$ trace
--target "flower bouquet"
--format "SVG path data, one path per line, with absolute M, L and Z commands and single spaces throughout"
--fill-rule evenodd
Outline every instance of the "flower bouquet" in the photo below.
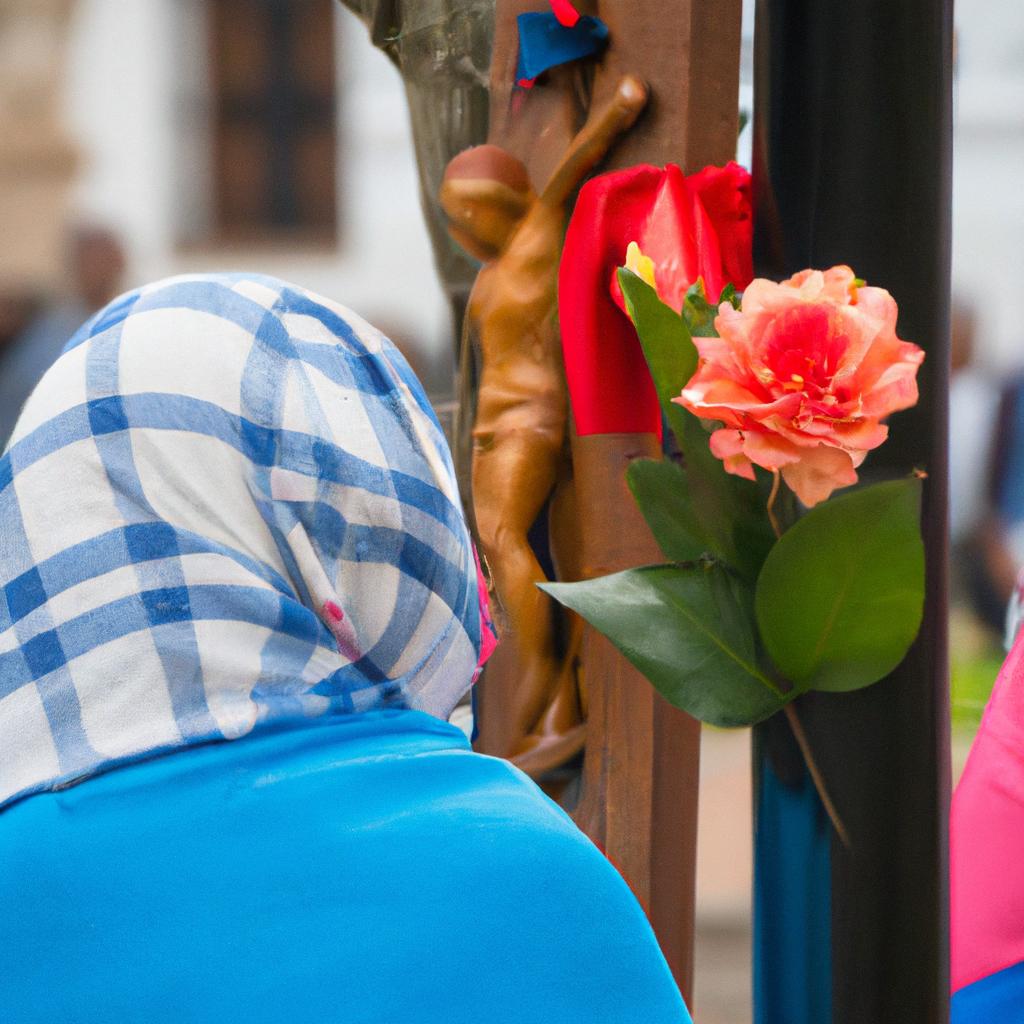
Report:
M 902 661 L 920 626 L 924 594 L 924 552 L 919 528 L 922 473 L 832 494 L 858 482 L 858 466 L 888 437 L 884 417 L 917 403 L 916 373 L 925 353 L 896 335 L 897 305 L 886 290 L 869 286 L 845 266 L 804 271 L 781 283 L 760 279 L 726 284 L 708 297 L 704 275 L 685 281 L 700 261 L 678 256 L 662 223 L 652 232 L 659 259 L 632 242 L 611 289 L 636 328 L 665 420 L 674 438 L 673 457 L 631 463 L 627 481 L 667 561 L 581 582 L 547 584 L 542 588 L 605 634 L 671 703 L 705 722 L 724 727 L 750 726 L 780 711 L 786 712 L 826 809 L 845 842 L 846 838 L 791 702 L 806 691 L 850 692 L 881 680 Z M 678 230 L 675 235 L 683 249 L 694 231 Z

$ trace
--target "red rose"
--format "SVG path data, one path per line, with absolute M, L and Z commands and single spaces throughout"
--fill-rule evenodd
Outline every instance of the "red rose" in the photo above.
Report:
M 578 434 L 660 432 L 660 411 L 636 332 L 623 310 L 614 272 L 623 264 L 628 243 L 635 241 L 655 265 L 658 293 L 672 307 L 680 310 L 686 290 L 700 277 L 712 302 L 729 282 L 741 290 L 752 279 L 750 181 L 748 172 L 733 162 L 723 168 L 711 167 L 686 177 L 676 165 L 660 168 L 642 165 L 592 178 L 582 189 L 568 229 L 560 268 L 559 313 L 568 384 Z

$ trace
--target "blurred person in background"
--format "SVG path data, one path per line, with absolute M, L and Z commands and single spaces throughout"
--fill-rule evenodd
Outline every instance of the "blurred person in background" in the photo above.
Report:
M 41 377 L 57 358 L 67 342 L 88 317 L 107 304 L 121 290 L 125 267 L 125 256 L 122 244 L 114 232 L 101 227 L 83 226 L 72 230 L 68 241 L 66 270 L 67 292 L 48 303 L 33 302 L 27 297 L 0 298 L 0 449 L 5 446 L 22 407 Z
M 20 337 L 37 315 L 41 307 L 41 300 L 29 290 L 23 287 L 0 287 L 0 361 L 4 358 L 9 349 Z
M 974 362 L 976 325 L 973 310 L 960 303 L 955 303 L 952 316 L 952 340 L 950 402 L 950 530 L 953 547 L 961 547 L 971 540 L 977 529 L 985 504 L 985 474 L 988 461 L 993 421 L 995 384 Z
M 1007 551 L 998 540 L 1000 532 L 995 526 L 993 494 L 999 490 L 992 480 L 994 453 L 998 446 L 994 433 L 999 386 L 974 362 L 976 323 L 974 311 L 963 303 L 955 302 L 952 317 L 952 356 L 950 392 L 950 529 L 953 605 L 990 630 L 1000 632 L 1013 575 L 1005 581 Z
M 977 550 L 980 556 L 975 561 L 973 577 L 975 605 L 982 618 L 996 631 L 1003 631 L 1007 606 L 1013 593 L 1018 574 L 1024 565 L 1024 375 L 1017 374 L 1004 384 L 998 397 L 990 396 L 989 403 L 996 410 L 989 435 L 991 439 L 988 459 L 985 504 L 977 529 Z

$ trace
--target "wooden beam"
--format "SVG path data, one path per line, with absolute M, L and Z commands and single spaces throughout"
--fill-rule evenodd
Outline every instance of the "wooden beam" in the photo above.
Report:
M 610 25 L 610 46 L 595 70 L 584 64 L 552 72 L 528 94 L 513 88 L 516 47 L 515 16 L 525 10 L 548 10 L 547 3 L 523 0 L 497 0 L 489 140 L 508 149 L 525 161 L 534 181 L 542 181 L 589 110 L 609 96 L 623 74 L 633 73 L 650 83 L 652 99 L 640 121 L 614 149 L 606 169 L 642 163 L 678 163 L 690 172 L 711 163 L 725 163 L 734 156 L 737 130 L 741 0 L 597 0 L 576 5 L 583 13 L 596 13 Z M 588 703 L 588 729 L 581 798 L 575 818 L 621 871 L 647 911 L 685 998 L 692 1000 L 699 724 L 667 704 L 606 640 L 591 631 L 585 641 L 583 660 Z M 585 577 L 663 560 L 625 483 L 625 469 L 635 457 L 660 457 L 659 441 L 652 435 L 597 435 L 573 440 L 573 460 Z M 480 695 L 481 750 L 504 754 L 503 692 L 515 685 L 515 646 L 506 644 L 485 678 Z
M 642 901 L 685 998 L 692 1006 L 700 724 L 669 705 L 605 639 L 590 632 L 584 649 L 584 671 L 589 698 L 588 736 L 579 822 L 603 847 Z M 610 156 L 608 169 L 643 163 L 677 163 L 690 173 L 710 163 L 724 164 L 736 154 L 741 6 L 739 0 L 598 0 L 597 13 L 608 23 L 612 42 L 596 73 L 594 103 L 608 93 L 623 72 L 639 74 L 651 87 L 651 101 L 640 121 Z M 574 439 L 574 458 L 586 576 L 663 560 L 625 483 L 625 471 L 632 458 L 659 456 L 659 443 L 653 435 L 597 435 Z

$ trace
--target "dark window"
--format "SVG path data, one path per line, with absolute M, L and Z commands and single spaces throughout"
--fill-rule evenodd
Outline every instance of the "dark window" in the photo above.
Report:
M 211 77 L 214 96 L 214 210 L 216 234 L 224 241 L 334 241 L 336 237 L 336 203 L 335 72 L 332 0 L 210 0 Z

